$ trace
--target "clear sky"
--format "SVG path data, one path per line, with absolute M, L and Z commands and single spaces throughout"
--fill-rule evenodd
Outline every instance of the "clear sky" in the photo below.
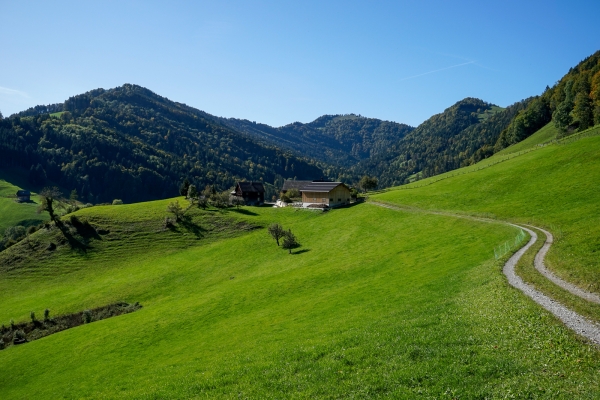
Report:
M 357 114 L 416 125 L 465 97 L 477 97 L 502 107 L 544 91 L 581 60 L 600 49 L 600 1 L 553 0 L 488 1 L 260 1 L 50 1 L 0 0 L 0 111 L 6 116 L 35 105 L 55 103 L 95 88 L 111 88 L 127 83 L 139 84 L 163 96 L 218 116 L 242 118 L 278 126 L 296 121 L 309 122 L 324 114 Z

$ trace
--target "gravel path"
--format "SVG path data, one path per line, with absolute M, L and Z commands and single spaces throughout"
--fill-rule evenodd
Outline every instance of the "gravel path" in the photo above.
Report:
M 597 345 L 600 345 L 600 326 L 592 322 L 525 283 L 515 272 L 515 267 L 519 260 L 531 246 L 536 243 L 538 236 L 534 231 L 525 227 L 510 223 L 489 219 L 473 217 L 462 215 L 436 211 L 431 212 L 424 210 L 418 210 L 428 213 L 451 216 L 493 223 L 504 223 L 525 230 L 531 235 L 531 239 L 506 262 L 503 268 L 503 272 L 506 276 L 510 285 L 520 290 L 526 295 L 558 318 L 569 328 Z M 547 238 L 545 244 L 537 253 L 534 261 L 536 269 L 549 279 L 570 292 L 586 299 L 597 297 L 597 295 L 585 291 L 557 277 L 545 268 L 543 261 L 545 256 L 553 241 L 552 235 L 541 228 L 530 226 L 543 232 Z M 372 201 L 371 203 L 386 208 L 404 211 L 418 211 L 415 209 L 405 209 L 391 205 Z
M 507 276 L 509 284 L 520 290 L 544 308 L 552 313 L 568 327 L 577 333 L 587 338 L 596 344 L 600 346 L 600 327 L 582 316 L 540 292 L 524 282 L 515 272 L 515 267 L 519 260 L 523 255 L 537 240 L 537 234 L 528 228 L 509 224 L 526 230 L 531 236 L 530 241 L 512 256 L 506 263 L 503 269 L 504 274 Z M 536 264 L 539 256 L 540 262 L 543 262 L 543 258 L 548 250 L 545 245 L 536 255 Z
M 549 249 L 553 242 L 553 235 L 549 232 L 543 229 L 530 225 L 526 225 L 537 229 L 546 235 L 546 240 L 544 245 L 536 255 L 534 263 L 536 269 L 549 280 L 565 290 L 569 291 L 571 293 L 588 301 L 595 303 L 600 304 L 600 296 L 594 293 L 586 291 L 573 284 L 563 280 L 555 275 L 547 269 L 544 263 L 544 259 Z

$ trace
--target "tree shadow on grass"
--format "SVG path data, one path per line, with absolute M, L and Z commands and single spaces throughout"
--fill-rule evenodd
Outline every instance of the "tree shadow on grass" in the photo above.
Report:
M 310 249 L 303 249 L 301 250 L 296 251 L 294 252 L 293 250 L 291 254 L 294 255 L 302 254 L 310 251 Z
M 198 238 L 204 237 L 204 232 L 206 232 L 206 229 L 197 224 L 195 224 L 189 216 L 185 216 L 179 220 L 179 224 L 188 231 L 192 233 Z
M 229 210 L 240 214 L 241 214 L 253 216 L 257 216 L 258 214 L 252 211 L 246 209 L 240 208 L 239 209 L 235 208 L 237 209 L 233 209 Z

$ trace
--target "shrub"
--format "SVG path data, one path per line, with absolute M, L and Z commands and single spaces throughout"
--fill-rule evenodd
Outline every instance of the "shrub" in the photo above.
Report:
M 30 235 L 36 232 L 39 229 L 35 226 L 31 226 L 27 228 L 27 235 Z
M 32 310 L 30 313 L 30 317 L 33 323 L 35 323 L 36 319 L 34 310 L 33 312 Z
M 1 337 L 0 340 L 0 350 L 3 350 L 5 347 L 5 343 L 3 339 Z
M 21 330 L 16 330 L 13 337 L 13 341 L 21 341 L 26 339 L 26 337 L 25 333 Z
M 85 310 L 84 312 L 83 310 L 82 320 L 83 318 L 83 323 L 88 323 L 92 322 L 92 314 L 90 310 Z
M 179 200 L 175 200 L 175 201 L 168 204 L 167 211 L 175 216 L 176 221 L 179 221 L 182 216 L 183 216 L 184 212 L 183 208 L 181 206 L 178 201 Z
M 112 205 L 122 205 L 123 203 L 124 202 L 120 199 L 114 199 L 112 203 Z
M 14 330 L 15 328 L 15 324 L 13 319 L 10 320 L 11 330 Z
M 45 309 L 44 314 L 44 321 L 48 321 L 49 319 L 50 311 L 49 309 Z

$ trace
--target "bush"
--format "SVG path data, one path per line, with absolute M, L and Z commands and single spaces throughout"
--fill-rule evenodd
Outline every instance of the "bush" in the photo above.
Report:
M 50 311 L 49 309 L 45 309 L 44 314 L 44 321 L 48 321 L 49 319 Z
M 30 317 L 33 323 L 35 323 L 36 319 L 34 310 L 33 312 L 32 310 L 30 313 Z
M 124 202 L 120 199 L 114 199 L 112 203 L 112 205 L 122 205 L 123 203 Z
M 24 332 L 21 330 L 16 330 L 13 337 L 13 342 L 21 342 L 25 340 L 26 340 L 26 336 Z
M 88 323 L 92 322 L 92 314 L 90 310 L 85 310 L 82 315 L 83 323 Z
M 3 339 L 1 337 L 0 340 L 0 350 L 3 350 L 5 347 L 5 343 Z

